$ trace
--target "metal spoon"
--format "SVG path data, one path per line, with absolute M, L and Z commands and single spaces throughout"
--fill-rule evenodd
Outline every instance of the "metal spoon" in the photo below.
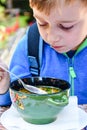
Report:
M 47 94 L 47 92 L 38 88 L 34 86 L 25 84 L 19 77 L 7 69 L 1 65 L 0 66 L 1 68 L 7 72 L 11 74 L 16 78 L 17 78 L 20 83 L 22 84 L 25 89 L 33 93 L 42 94 Z

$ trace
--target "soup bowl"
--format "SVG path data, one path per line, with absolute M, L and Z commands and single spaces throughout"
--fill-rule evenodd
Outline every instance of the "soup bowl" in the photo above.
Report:
M 33 124 L 47 124 L 52 122 L 56 120 L 58 116 L 58 114 L 62 109 L 68 105 L 69 101 L 69 95 L 70 85 L 67 81 L 59 79 L 54 78 L 40 77 L 30 77 L 32 78 L 27 78 L 21 79 L 27 84 L 32 85 L 38 87 L 40 88 L 38 89 L 42 89 L 48 93 L 44 94 L 38 94 L 32 93 L 24 89 L 24 88 L 20 83 L 18 80 L 13 81 L 10 85 L 10 94 L 13 106 L 16 108 L 22 118 L 26 121 Z

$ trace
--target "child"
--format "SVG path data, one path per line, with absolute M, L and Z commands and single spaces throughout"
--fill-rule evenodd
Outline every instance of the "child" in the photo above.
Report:
M 33 10 L 33 13 L 36 20 L 40 35 L 41 35 L 42 42 L 45 41 L 43 53 L 42 63 L 40 72 L 40 76 L 44 77 L 53 77 L 63 79 L 69 81 L 71 85 L 71 92 L 70 90 L 71 95 L 76 95 L 78 98 L 78 104 L 87 104 L 87 84 L 86 86 L 87 80 L 87 30 L 87 0 L 28 0 L 30 1 L 30 5 Z M 27 34 L 28 36 L 27 32 L 26 35 L 22 38 L 15 51 L 12 58 L 10 66 L 10 70 L 21 78 L 28 77 L 32 76 L 30 70 L 30 65 L 28 61 L 27 50 Z M 12 77 L 11 80 L 15 80 Z
M 10 82 L 9 74 L 6 72 L 0 67 L 0 106 L 4 106 L 11 105 L 11 103 L 9 93 L 8 91 Z M 7 68 L 6 64 L 0 59 L 0 65 L 6 68 Z

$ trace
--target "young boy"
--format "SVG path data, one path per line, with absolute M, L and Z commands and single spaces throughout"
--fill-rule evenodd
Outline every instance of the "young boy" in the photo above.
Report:
M 0 67 L 0 106 L 4 106 L 11 105 L 11 103 L 9 93 L 8 91 L 10 82 L 9 74 L 6 72 Z M 8 69 L 6 64 L 0 59 L 0 66 L 2 66 Z
M 40 73 L 40 76 L 44 77 L 53 77 L 63 79 L 69 81 L 71 85 L 71 95 L 76 95 L 78 98 L 78 104 L 87 104 L 87 84 L 86 86 L 87 80 L 87 30 L 87 0 L 28 0 L 30 1 L 30 5 L 33 10 L 33 13 L 36 20 L 39 32 L 41 36 L 42 41 L 42 43 L 44 39 L 44 44 L 42 62 Z M 10 66 L 10 70 L 17 75 L 22 78 L 32 76 L 30 70 L 30 64 L 28 60 L 27 51 L 27 43 L 28 35 L 26 32 L 26 35 L 22 38 L 15 51 L 12 58 Z M 11 78 L 12 82 L 15 79 Z

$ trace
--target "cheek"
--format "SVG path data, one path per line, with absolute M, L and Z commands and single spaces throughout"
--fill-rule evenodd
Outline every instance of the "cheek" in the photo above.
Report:
M 87 23 L 83 22 L 82 21 L 79 25 L 78 23 L 78 27 L 77 25 L 75 29 L 73 32 L 72 36 L 76 38 L 73 38 L 77 41 L 82 42 L 80 41 L 84 41 L 82 40 L 86 37 L 87 33 Z
M 46 31 L 39 28 L 39 32 L 42 38 L 46 43 L 47 41 L 47 35 Z
M 78 47 L 84 38 L 80 38 L 79 36 L 81 35 L 77 34 L 73 33 L 74 34 L 69 34 L 67 38 L 66 39 L 65 43 L 67 47 L 73 49 L 74 48 L 78 48 Z
M 71 49 L 78 45 L 79 43 L 79 38 L 75 32 L 73 31 L 71 32 L 65 33 L 62 37 L 61 43 L 68 47 L 68 48 L 72 48 Z

